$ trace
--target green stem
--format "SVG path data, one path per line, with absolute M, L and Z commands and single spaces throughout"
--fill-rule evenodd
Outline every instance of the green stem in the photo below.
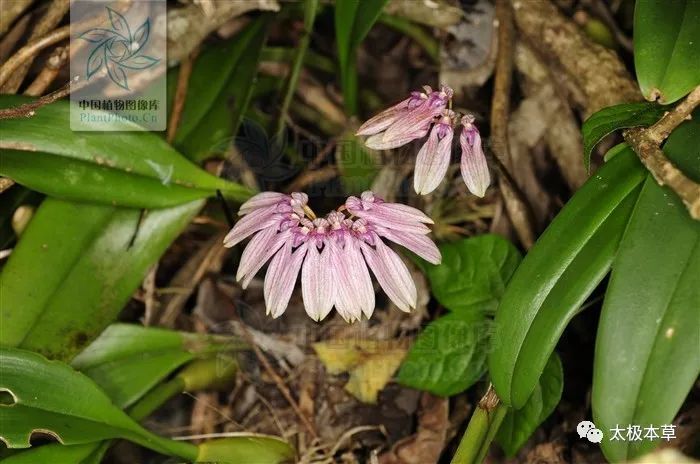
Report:
M 126 412 L 135 420 L 140 421 L 147 417 L 157 409 L 169 399 L 185 390 L 184 380 L 181 377 L 177 376 L 171 380 L 155 387 L 147 393 L 136 403 Z
M 483 462 L 490 446 L 509 408 L 501 403 L 491 385 L 489 389 L 479 403 L 476 410 L 472 416 L 455 454 L 452 459 L 451 464 L 479 464 Z
M 427 54 L 431 57 L 434 62 L 439 62 L 439 43 L 432 37 L 420 26 L 403 18 L 382 13 L 378 21 L 410 37 L 425 50 Z
M 317 70 L 331 74 L 336 73 L 336 66 L 332 59 L 308 49 L 303 60 L 304 65 Z M 296 49 L 289 47 L 277 47 L 270 46 L 263 48 L 260 61 L 274 61 L 278 62 L 289 63 L 293 61 L 297 53 Z
M 277 128 L 277 135 L 284 133 L 286 119 L 292 99 L 297 87 L 299 76 L 310 41 L 311 34 L 318 4 L 318 0 L 305 0 L 304 7 L 304 31 L 298 45 L 296 57 L 293 61 L 287 88 L 283 101 Z

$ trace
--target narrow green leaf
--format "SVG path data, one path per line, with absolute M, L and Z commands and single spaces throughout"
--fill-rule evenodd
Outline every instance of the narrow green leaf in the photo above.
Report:
M 129 324 L 112 324 L 94 342 L 73 359 L 71 365 L 93 379 L 119 408 L 127 408 L 176 369 L 197 356 L 225 349 L 241 348 L 241 343 L 230 337 L 217 337 L 200 334 L 188 334 L 169 330 Z
M 42 203 L 0 274 L 0 287 L 3 303 L 0 307 L 0 346 L 15 346 L 38 351 L 50 357 L 69 360 L 86 344 L 100 333 L 116 316 L 141 282 L 147 271 L 200 209 L 203 201 L 197 201 L 176 207 L 148 212 L 137 230 L 140 214 L 138 210 L 71 202 L 50 198 Z M 137 232 L 132 247 L 130 242 Z
M 242 201 L 248 198 L 252 192 L 242 186 L 211 175 L 186 159 L 153 132 L 122 132 L 110 138 L 99 132 L 77 132 L 68 130 L 70 103 L 59 101 L 39 109 L 32 118 L 5 120 L 0 128 L 0 174 L 11 178 L 31 189 L 59 198 L 141 208 L 159 208 L 181 204 L 211 195 L 218 189 L 233 200 Z M 12 95 L 0 96 L 0 107 L 14 106 L 27 102 L 28 98 Z M 126 129 L 135 124 L 129 122 L 114 122 Z
M 517 410 L 509 409 L 507 414 L 496 435 L 496 441 L 504 450 L 509 457 L 513 457 L 539 426 L 555 409 L 561 398 L 563 390 L 563 369 L 559 356 L 553 352 L 544 370 L 533 393 L 522 408 Z
M 432 292 L 438 301 L 449 310 L 463 315 L 474 314 L 493 314 L 508 282 L 521 260 L 520 253 L 510 242 L 497 235 L 482 235 L 472 238 L 441 244 L 439 248 L 443 258 L 441 265 L 437 266 L 427 265 L 427 276 L 430 282 Z
M 645 98 L 652 101 L 658 100 L 662 103 L 671 103 L 681 98 L 700 83 L 700 27 L 700 3 L 696 0 L 641 0 L 636 2 L 634 22 L 634 55 L 637 78 L 642 92 Z
M 335 9 L 335 20 L 336 38 L 341 79 L 341 86 L 343 93 L 345 106 L 349 114 L 354 115 L 357 110 L 357 93 L 356 50 L 371 28 L 377 20 L 388 0 L 363 0 L 360 8 L 360 0 L 336 0 Z
M 587 170 L 590 170 L 590 160 L 592 151 L 599 142 L 607 135 L 619 129 L 642 126 L 650 126 L 659 120 L 669 108 L 654 103 L 644 102 L 638 103 L 627 103 L 604 108 L 590 116 L 583 124 L 582 129 L 584 148 L 584 163 Z
M 571 199 L 542 235 L 515 272 L 507 287 L 496 313 L 494 340 L 498 340 L 489 356 L 489 372 L 498 395 L 505 403 L 517 409 L 522 407 L 535 389 L 538 380 L 564 328 L 608 271 L 646 172 L 630 149 L 626 149 L 600 168 Z
M 666 188 L 659 187 L 650 174 L 639 197 L 615 261 L 601 316 L 596 343 L 592 403 L 595 422 L 603 431 L 630 424 L 659 426 L 671 423 L 700 374 L 700 286 L 697 281 L 700 265 L 700 222 L 692 220 L 675 194 Z M 697 148 L 700 143 L 700 122 L 694 119 L 685 123 L 674 132 L 664 148 L 665 153 L 691 177 L 700 181 L 700 155 Z M 604 440 L 601 446 L 607 458 L 613 461 L 624 461 L 644 454 L 660 444 L 660 440 L 622 441 Z
M 215 462 L 223 464 L 230 463 L 280 464 L 293 461 L 295 457 L 295 451 L 287 442 L 277 437 L 259 434 L 241 434 L 243 436 L 206 441 L 198 446 L 199 450 L 196 462 Z
M 266 38 L 269 16 L 264 15 L 254 21 L 236 36 L 222 45 L 210 47 L 196 60 L 188 85 L 188 94 L 174 144 L 191 159 L 200 161 L 210 156 L 223 154 L 232 142 L 231 138 L 237 133 L 254 91 L 259 59 Z
M 9 348 L 0 348 L 0 389 L 12 395 L 14 403 L 3 407 L 3 413 L 0 417 L 0 438 L 11 448 L 30 448 L 30 438 L 33 432 L 39 431 L 53 435 L 63 444 L 82 444 L 110 438 L 125 438 L 164 454 L 172 454 L 189 459 L 196 458 L 196 449 L 191 445 L 161 438 L 144 429 L 113 404 L 110 400 L 89 378 L 58 361 L 49 361 L 36 353 Z
M 399 383 L 414 388 L 431 392 L 441 396 L 449 396 L 457 394 L 467 389 L 482 377 L 486 371 L 486 361 L 491 331 L 491 319 L 477 317 L 469 319 L 460 314 L 453 313 L 431 322 L 421 333 L 409 352 L 402 364 L 397 377 Z

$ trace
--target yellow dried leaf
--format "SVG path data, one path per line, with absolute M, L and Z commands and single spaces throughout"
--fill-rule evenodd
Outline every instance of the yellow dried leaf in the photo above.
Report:
M 314 344 L 313 348 L 329 373 L 334 374 L 349 372 L 350 378 L 344 389 L 364 403 L 376 403 L 378 394 L 386 385 L 400 365 L 407 351 L 405 344 L 394 340 L 385 341 L 367 340 L 334 340 Z

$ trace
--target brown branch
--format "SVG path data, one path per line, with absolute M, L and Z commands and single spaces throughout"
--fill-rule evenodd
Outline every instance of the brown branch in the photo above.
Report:
M 171 116 L 168 124 L 166 140 L 172 144 L 175 138 L 186 99 L 189 81 L 193 69 L 193 65 L 199 52 L 199 45 L 182 61 L 178 74 L 178 79 Z
M 2 8 L 2 15 L 0 15 L 0 35 L 8 31 L 10 27 L 19 16 L 32 4 L 33 0 L 11 0 L 3 2 Z
M 24 117 L 32 117 L 37 109 L 43 106 L 51 103 L 70 94 L 75 87 L 75 81 L 71 81 L 59 89 L 53 92 L 39 98 L 33 102 L 10 108 L 0 109 L 0 120 L 5 119 L 10 119 Z
M 44 36 L 29 43 L 20 49 L 0 67 L 0 85 L 4 84 L 12 75 L 26 60 L 30 59 L 41 50 L 70 37 L 70 25 L 66 25 Z
M 56 27 L 69 10 L 69 0 L 53 0 L 45 13 L 33 29 L 28 40 L 30 42 L 46 35 Z M 36 55 L 32 54 L 27 57 L 7 81 L 3 83 L 1 89 L 3 93 L 15 93 L 22 83 Z
M 334 165 L 329 165 L 324 167 L 311 170 L 307 170 L 302 173 L 293 180 L 286 189 L 287 192 L 303 191 L 309 185 L 330 180 L 334 178 L 338 175 L 338 168 Z
M 0 193 L 2 193 L 14 185 L 15 183 L 12 179 L 5 177 L 0 177 Z
M 690 117 L 693 110 L 700 105 L 700 85 L 687 96 L 685 100 L 668 113 L 654 125 L 646 129 L 636 128 L 623 131 L 624 138 L 632 147 L 644 165 L 650 172 L 660 186 L 666 185 L 678 195 L 687 208 L 691 217 L 700 221 L 700 185 L 689 178 L 668 159 L 659 146 L 677 126 Z
M 496 0 L 496 15 L 498 22 L 498 53 L 495 72 L 494 89 L 490 119 L 491 127 L 491 144 L 494 154 L 492 158 L 492 164 L 499 173 L 499 186 L 510 219 L 521 243 L 528 250 L 536 240 L 533 215 L 524 195 L 508 172 L 508 168 L 513 165 L 508 144 L 508 122 L 510 110 L 510 91 L 512 82 L 514 37 L 513 22 L 513 14 L 508 0 Z
M 64 66 L 68 59 L 68 47 L 57 47 L 50 57 L 48 59 L 45 66 L 36 78 L 24 92 L 25 95 L 30 96 L 37 97 L 43 94 L 46 90 L 51 85 L 61 69 Z
M 672 110 L 664 115 L 659 121 L 652 126 L 646 129 L 647 136 L 650 140 L 659 145 L 667 138 L 672 131 L 685 120 L 689 119 L 693 111 L 700 103 L 700 86 L 698 86 L 679 104 Z

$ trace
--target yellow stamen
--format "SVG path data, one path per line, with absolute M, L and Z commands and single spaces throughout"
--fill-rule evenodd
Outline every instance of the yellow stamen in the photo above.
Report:
M 305 213 L 311 220 L 315 220 L 317 218 L 314 212 L 313 211 L 308 205 L 304 205 L 303 208 L 303 209 Z

